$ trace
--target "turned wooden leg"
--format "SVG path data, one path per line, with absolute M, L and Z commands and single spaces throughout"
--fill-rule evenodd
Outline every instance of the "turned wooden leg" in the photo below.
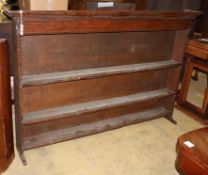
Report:
M 198 81 L 199 77 L 198 74 L 198 70 L 196 69 L 193 70 L 195 71 L 193 77 L 192 75 L 192 79 L 195 81 Z
M 207 84 L 204 96 L 203 105 L 203 106 L 202 110 L 205 118 L 207 119 L 208 117 L 208 73 L 207 75 Z

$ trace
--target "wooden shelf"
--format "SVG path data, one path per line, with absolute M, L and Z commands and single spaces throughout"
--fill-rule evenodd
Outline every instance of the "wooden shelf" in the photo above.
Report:
M 24 86 L 28 86 L 41 85 L 60 82 L 73 81 L 85 79 L 95 78 L 99 77 L 115 75 L 131 73 L 143 71 L 146 71 L 158 69 L 165 69 L 173 67 L 178 66 L 181 64 L 173 60 L 169 60 L 167 61 L 162 61 L 147 63 L 137 64 L 118 66 L 107 67 L 95 68 L 87 69 L 71 71 L 61 72 L 43 74 L 27 75 L 23 76 L 22 81 L 22 85 Z
M 15 23 L 13 30 L 15 38 L 15 51 L 14 78 L 16 130 L 17 149 L 24 163 L 24 150 L 29 149 L 108 130 L 147 120 L 164 116 L 172 122 L 175 123 L 172 117 L 172 113 L 175 103 L 174 99 L 177 89 L 181 66 L 180 65 L 183 61 L 185 47 L 191 23 L 200 13 L 196 12 L 181 12 L 123 11 L 71 11 L 63 12 L 59 11 L 53 12 L 43 11 L 39 12 L 25 11 L 21 15 L 19 11 L 14 12 L 5 10 Z M 24 23 L 24 31 L 20 25 L 19 20 Z
M 24 150 L 27 150 L 32 148 L 46 145 L 50 143 L 50 144 L 59 142 L 88 135 L 98 133 L 103 131 L 110 130 L 124 126 L 137 123 L 140 122 L 150 120 L 155 118 L 167 116 L 167 115 L 171 114 L 171 112 L 162 107 L 158 107 L 160 108 L 155 108 L 153 109 L 131 114 L 121 116 L 116 118 L 108 119 L 88 124 L 84 124 L 73 127 L 71 127 L 64 129 L 57 130 L 50 132 L 44 133 L 40 135 L 34 136 L 29 137 L 24 139 L 23 146 Z
M 127 105 L 139 102 L 144 101 L 161 98 L 175 94 L 176 93 L 168 89 L 159 89 L 161 90 L 156 90 L 145 92 L 130 95 L 126 96 L 107 99 L 83 103 L 55 108 L 38 111 L 34 112 L 26 113 L 23 118 L 23 124 L 25 125 L 37 123 L 42 122 L 46 122 L 50 120 L 55 120 L 60 119 L 65 117 L 76 116 L 90 113 L 102 110 L 105 110 L 125 105 Z

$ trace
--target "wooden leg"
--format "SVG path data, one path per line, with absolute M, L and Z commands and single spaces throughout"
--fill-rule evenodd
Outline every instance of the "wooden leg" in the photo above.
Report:
M 28 165 L 27 164 L 26 157 L 25 159 L 24 151 L 23 150 L 19 150 L 17 147 L 17 150 L 19 154 L 21 160 L 24 166 Z
M 18 155 L 20 155 L 20 158 L 24 166 L 28 165 L 27 164 L 26 158 L 25 157 L 23 153 Z
M 165 116 L 165 118 L 174 124 L 177 124 L 177 122 L 174 118 L 173 120 L 172 114 L 168 114 L 170 115 Z
M 197 69 L 193 69 L 195 70 L 194 76 L 193 74 L 192 78 L 194 81 L 198 81 L 199 77 L 198 76 L 198 70 Z
M 190 83 L 190 82 L 192 75 L 193 67 L 192 62 L 192 58 L 191 56 L 187 56 L 187 61 L 186 63 L 184 75 L 181 87 L 180 92 L 178 99 L 178 101 L 177 101 L 179 105 L 183 104 L 186 100 L 187 96 Z
M 203 105 L 202 109 L 204 116 L 205 119 L 208 119 L 208 115 L 207 117 L 208 113 L 208 73 L 207 75 L 207 84 L 204 96 Z

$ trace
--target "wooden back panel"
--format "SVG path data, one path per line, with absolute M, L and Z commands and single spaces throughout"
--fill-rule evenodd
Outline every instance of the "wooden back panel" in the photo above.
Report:
M 164 31 L 157 31 L 153 32 L 132 32 L 110 33 L 73 34 L 62 35 L 26 36 L 21 38 L 21 50 L 23 70 L 23 75 L 57 72 L 74 70 L 99 67 L 114 66 L 159 61 L 170 59 L 172 49 L 174 40 L 175 32 L 171 31 L 168 32 Z

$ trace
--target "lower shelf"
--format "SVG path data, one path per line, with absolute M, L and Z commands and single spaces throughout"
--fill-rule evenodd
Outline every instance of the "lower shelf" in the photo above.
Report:
M 23 118 L 23 123 L 24 125 L 28 125 L 35 124 L 43 122 L 48 122 L 48 121 L 61 119 L 66 117 L 77 116 L 95 112 L 98 111 L 111 109 L 116 107 L 120 107 L 131 104 L 158 99 L 169 96 L 175 94 L 175 92 L 165 88 L 163 89 L 155 90 L 144 92 L 129 95 L 125 96 L 112 98 L 83 103 L 72 105 L 55 108 L 32 112 L 26 113 Z
M 73 127 L 68 128 L 54 131 L 45 133 L 39 135 L 26 138 L 24 138 L 23 147 L 24 150 L 32 149 L 33 148 L 55 143 L 68 140 L 85 136 L 101 132 L 118 128 L 132 124 L 138 123 L 144 121 L 150 120 L 156 118 L 163 117 L 168 115 L 172 113 L 171 112 L 162 107 L 158 107 L 153 109 L 131 114 L 121 116 L 116 118 L 103 120 L 88 124 L 84 124 Z

